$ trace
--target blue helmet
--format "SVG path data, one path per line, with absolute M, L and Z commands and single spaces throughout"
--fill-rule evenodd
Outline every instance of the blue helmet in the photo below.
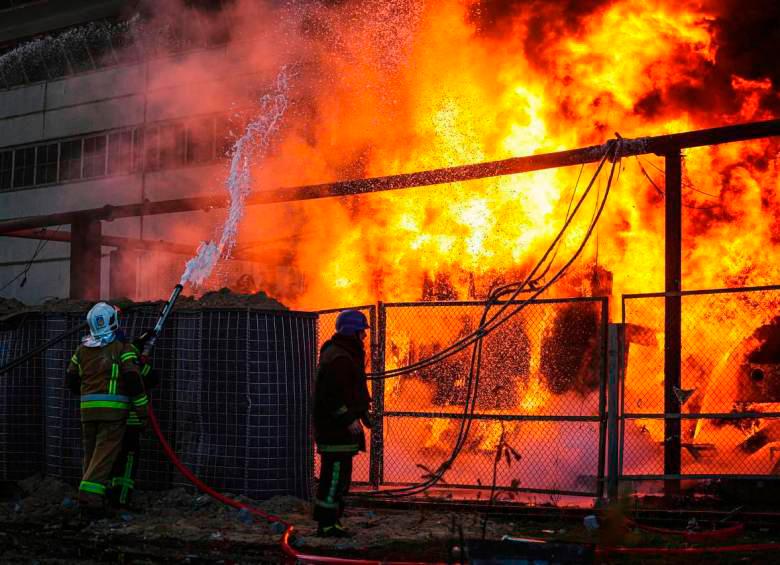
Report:
M 359 330 L 365 330 L 370 328 L 367 318 L 362 312 L 355 310 L 346 310 L 339 313 L 336 320 L 336 332 L 346 336 L 355 336 Z
M 119 326 L 117 310 L 112 306 L 104 302 L 99 302 L 92 307 L 87 314 L 87 321 L 90 331 L 91 337 L 102 345 L 110 344 L 115 338 Z

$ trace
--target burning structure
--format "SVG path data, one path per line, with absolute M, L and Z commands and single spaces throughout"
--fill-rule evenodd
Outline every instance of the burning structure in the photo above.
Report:
M 608 0 L 593 2 L 298 2 L 289 4 L 234 1 L 115 5 L 108 15 L 120 23 L 55 34 L 20 49 L 9 43 L 2 65 L 0 172 L 1 231 L 16 243 L 5 245 L 7 280 L 26 267 L 30 282 L 3 291 L 32 301 L 63 293 L 67 277 L 71 296 L 157 298 L 177 281 L 184 261 L 221 220 L 225 152 L 252 118 L 258 101 L 284 66 L 290 73 L 289 106 L 268 156 L 249 165 L 253 190 L 248 202 L 271 204 L 247 208 L 228 269 L 217 275 L 218 284 L 268 292 L 292 307 L 314 309 L 389 301 L 427 301 L 447 314 L 419 306 L 426 323 L 387 316 L 375 359 L 388 371 L 431 356 L 479 328 L 479 313 L 467 305 L 442 306 L 432 301 L 484 300 L 494 289 L 526 275 L 567 220 L 609 138 L 663 135 L 629 141 L 607 202 L 603 177 L 582 204 L 600 218 L 595 234 L 577 251 L 590 222 L 582 212 L 556 246 L 550 264 L 578 256 L 567 276 L 546 291 L 546 299 L 591 298 L 593 302 L 552 302 L 510 320 L 486 337 L 482 353 L 485 370 L 469 416 L 476 419 L 461 464 L 461 480 L 503 446 L 522 443 L 538 454 L 551 441 L 567 453 L 532 462 L 540 475 L 562 467 L 560 458 L 594 469 L 559 479 L 571 491 L 581 474 L 596 476 L 603 462 L 606 298 L 611 299 L 611 321 L 620 320 L 619 297 L 628 293 L 777 283 L 778 151 L 777 123 L 664 137 L 668 134 L 773 118 L 778 112 L 777 69 L 762 53 L 772 52 L 778 8 L 768 2 L 754 12 L 730 2 Z M 624 437 L 642 447 L 640 456 L 625 455 L 624 471 L 678 477 L 689 456 L 705 471 L 708 446 L 720 443 L 723 454 L 744 441 L 746 416 L 728 423 L 736 402 L 771 404 L 775 369 L 765 352 L 777 298 L 766 292 L 759 307 L 715 301 L 720 310 L 683 317 L 680 296 L 657 296 L 657 309 L 628 310 Z M 462 427 L 457 416 L 469 395 L 469 354 L 464 352 L 374 388 L 387 418 L 371 445 L 385 449 L 385 463 L 373 461 L 373 476 L 400 483 L 414 478 L 421 447 L 436 467 Z M 389 461 L 395 448 L 404 462 L 394 474 Z M 63 18 L 73 23 L 93 18 L 75 10 Z M 681 352 L 689 340 L 700 348 L 701 357 Z M 726 340 L 711 329 L 716 325 L 735 328 Z M 772 447 L 769 438 L 753 452 L 763 459 Z M 8 15 L 22 19 L 31 12 L 23 4 Z M 757 36 L 770 47 L 745 49 Z M 54 242 L 30 248 L 29 237 Z M 350 199 L 321 198 L 359 193 Z
M 764 63 L 761 49 L 747 50 L 745 37 L 773 37 L 760 31 L 774 19 L 772 4 L 746 13 L 727 2 L 657 2 L 651 5 L 605 0 L 574 9 L 569 3 L 478 2 L 402 3 L 296 3 L 293 7 L 253 2 L 121 3 L 64 10 L 58 24 L 40 24 L 38 8 L 21 3 L 4 13 L 6 53 L 3 58 L 2 212 L 8 218 L 215 194 L 224 170 L 220 161 L 283 64 L 292 68 L 291 104 L 272 154 L 254 169 L 254 191 L 340 179 L 393 174 L 548 152 L 601 142 L 615 131 L 626 137 L 688 130 L 773 117 L 777 102 L 773 65 Z M 242 275 L 292 307 L 315 308 L 435 296 L 465 300 L 484 297 L 490 287 L 523 272 L 551 238 L 562 219 L 579 171 L 566 168 L 351 199 L 250 208 L 233 257 L 239 260 L 221 282 L 234 286 Z M 776 141 L 763 140 L 687 151 L 684 166 L 685 288 L 705 288 L 774 282 L 776 261 L 764 257 L 775 230 Z M 663 221 L 661 161 L 645 156 L 627 161 L 598 233 L 580 261 L 585 268 L 597 261 L 614 274 L 613 295 L 661 289 L 659 234 Z M 100 235 L 124 273 L 111 289 L 106 275 L 96 293 L 139 299 L 164 295 L 192 247 L 212 234 L 221 213 L 190 210 L 178 216 L 154 216 L 140 206 L 136 216 L 105 221 Z M 36 256 L 27 285 L 4 290 L 30 302 L 67 293 L 68 254 L 67 235 L 48 233 L 52 241 Z M 4 272 L 12 279 L 34 251 L 34 243 L 6 239 Z M 44 25 L 64 27 L 99 16 L 116 23 L 78 27 L 68 35 Z M 559 295 L 581 294 L 581 288 L 559 288 Z M 23 48 L 29 36 L 34 31 L 40 38 Z

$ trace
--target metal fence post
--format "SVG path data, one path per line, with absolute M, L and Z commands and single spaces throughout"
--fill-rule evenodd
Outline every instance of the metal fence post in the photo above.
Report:
M 664 475 L 679 477 L 681 471 L 681 422 L 679 418 L 681 406 L 675 390 L 681 386 L 681 278 L 681 252 L 682 244 L 681 205 L 682 159 L 680 149 L 676 148 L 665 155 L 666 186 L 665 205 L 666 232 L 665 237 L 665 324 L 664 403 L 665 423 L 664 446 Z M 680 482 L 676 480 L 665 480 L 665 494 L 670 495 L 679 494 Z
M 598 440 L 597 490 L 597 498 L 602 499 L 604 495 L 605 463 L 605 457 L 607 438 L 606 420 L 607 374 L 609 365 L 608 346 L 609 298 L 605 297 L 600 302 L 601 308 L 599 325 L 600 343 L 599 388 L 598 421 L 599 419 Z
M 370 458 L 369 481 L 374 488 L 378 489 L 384 481 L 384 398 L 385 383 L 383 379 L 372 380 L 372 393 L 374 409 L 374 420 L 371 435 L 371 449 Z M 371 346 L 372 354 L 372 372 L 378 375 L 383 375 L 385 370 L 386 318 L 386 310 L 383 302 L 379 302 L 371 311 L 372 342 Z
M 619 451 L 620 447 L 618 423 L 619 392 L 622 370 L 625 324 L 609 324 L 608 331 L 608 412 L 607 423 L 608 445 L 607 482 L 607 496 L 609 500 L 614 500 L 618 495 L 619 467 Z

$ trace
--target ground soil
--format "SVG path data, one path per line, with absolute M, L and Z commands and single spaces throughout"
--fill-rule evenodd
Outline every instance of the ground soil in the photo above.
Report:
M 107 562 L 121 558 L 126 562 L 152 562 L 187 561 L 192 563 L 241 562 L 280 562 L 281 558 L 278 548 L 281 530 L 221 504 L 204 495 L 181 488 L 163 492 L 140 492 L 134 502 L 141 510 L 87 523 L 81 520 L 75 503 L 76 489 L 56 479 L 36 476 L 16 484 L 6 484 L 0 511 L 0 557 L 3 563 L 28 563 L 33 559 L 41 563 Z M 316 538 L 316 523 L 312 521 L 310 503 L 291 497 L 276 497 L 266 501 L 252 501 L 239 495 L 238 500 L 251 503 L 296 525 L 296 546 L 302 551 L 320 554 L 349 555 L 381 559 L 387 557 L 440 560 L 449 553 L 451 542 L 462 530 L 466 537 L 479 536 L 483 526 L 480 514 L 468 513 L 356 508 L 348 508 L 344 522 L 356 536 L 348 541 Z M 489 521 L 486 525 L 486 535 L 497 538 L 514 530 L 510 522 Z
M 220 504 L 204 495 L 180 488 L 162 492 L 139 492 L 134 504 L 140 509 L 91 522 L 81 519 L 75 501 L 76 489 L 54 478 L 34 477 L 18 483 L 3 483 L 0 492 L 0 562 L 5 563 L 205 563 L 280 563 L 282 558 L 278 548 L 280 529 Z M 598 531 L 584 528 L 581 509 L 575 512 L 562 508 L 519 508 L 486 517 L 484 513 L 444 507 L 414 506 L 403 509 L 361 505 L 354 500 L 343 520 L 356 536 L 348 541 L 316 538 L 316 526 L 310 517 L 310 503 L 291 497 L 277 497 L 263 502 L 236 497 L 296 524 L 298 549 L 307 553 L 351 557 L 457 563 L 458 548 L 482 537 L 496 542 L 505 535 L 536 538 L 591 547 L 609 545 L 679 547 L 685 544 L 678 538 L 645 533 L 615 526 L 620 508 L 599 512 L 601 523 Z M 773 563 L 775 555 L 766 552 L 759 554 L 713 555 L 672 559 L 667 556 L 613 557 L 597 562 L 640 563 Z M 779 537 L 776 525 L 764 524 L 741 535 L 716 544 L 768 543 Z

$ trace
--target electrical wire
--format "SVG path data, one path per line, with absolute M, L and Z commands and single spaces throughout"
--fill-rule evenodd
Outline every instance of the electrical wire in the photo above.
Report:
M 511 304 L 514 299 L 536 281 L 537 272 L 544 265 L 567 230 L 582 204 L 586 199 L 610 154 L 614 155 L 619 140 L 612 140 L 608 145 L 595 173 L 571 214 L 566 220 L 555 238 L 536 265 L 522 282 L 506 285 L 511 288 L 511 298 L 507 299 L 493 316 L 486 323 L 481 325 L 473 332 L 457 340 L 444 349 L 427 358 L 405 366 L 379 373 L 372 373 L 368 375 L 369 380 L 384 380 L 413 372 L 434 364 L 461 351 L 486 335 L 501 324 L 489 327 Z M 549 287 L 549 283 L 541 287 L 542 292 L 537 292 L 528 300 L 532 300 Z M 510 294 L 510 289 L 500 294 Z M 494 303 L 498 303 L 499 296 Z
M 662 198 L 665 198 L 665 192 L 662 190 L 643 166 L 639 156 L 635 156 L 642 173 Z M 690 209 L 707 210 L 719 209 L 723 207 L 720 203 L 709 206 L 705 206 L 689 204 L 682 202 L 682 206 Z M 719 198 L 718 196 L 700 190 L 696 188 L 688 181 L 683 180 L 682 185 L 698 193 L 714 198 Z M 646 162 L 654 167 L 661 172 L 665 172 L 659 168 L 647 159 Z
M 682 178 L 682 185 L 689 189 L 693 191 L 712 198 L 719 199 L 720 195 L 707 192 L 700 189 L 694 186 L 692 182 L 688 179 Z M 645 158 L 640 155 L 636 155 L 637 159 L 640 159 L 644 161 L 649 165 L 654 168 L 660 173 L 665 174 L 665 171 L 661 168 L 648 159 Z
M 26 283 L 28 274 L 31 268 L 33 263 L 42 250 L 46 247 L 51 240 L 39 239 L 32 256 L 27 262 L 24 269 L 1 287 L 0 288 L 0 292 L 2 292 L 17 280 L 22 277 L 24 277 L 20 285 L 22 288 Z M 55 232 L 58 232 L 62 226 L 58 226 Z
M 423 482 L 398 488 L 364 492 L 357 496 L 392 498 L 411 496 L 423 493 L 441 480 L 443 476 L 456 460 L 466 443 L 473 421 L 477 403 L 482 362 L 483 337 L 518 313 L 539 295 L 560 279 L 579 256 L 590 238 L 600 218 L 606 204 L 613 181 L 616 166 L 620 160 L 620 140 L 609 147 L 588 187 L 571 216 L 567 218 L 564 227 L 537 265 L 522 283 L 517 284 L 510 299 L 502 305 L 502 310 L 506 309 L 533 278 L 537 269 L 545 262 L 547 257 L 557 244 L 593 185 L 601 170 L 604 163 L 612 151 L 612 165 L 604 195 L 596 209 L 590 225 L 579 247 L 570 259 L 561 267 L 553 278 L 535 291 L 531 297 L 523 301 L 502 319 L 498 318 L 500 313 L 487 320 L 491 308 L 497 304 L 502 294 L 507 291 L 500 288 L 493 291 L 486 302 L 480 321 L 479 329 L 471 335 L 477 336 L 474 342 L 466 387 L 466 398 L 464 402 L 464 410 L 455 444 L 449 457 L 432 473 Z
M 28 273 L 31 268 L 32 264 L 44 247 L 48 241 L 44 240 L 39 240 L 35 250 L 33 254 L 26 264 L 22 271 L 15 276 L 0 288 L 0 292 L 2 292 L 17 280 L 22 277 L 25 277 L 20 285 L 21 288 L 26 282 Z

